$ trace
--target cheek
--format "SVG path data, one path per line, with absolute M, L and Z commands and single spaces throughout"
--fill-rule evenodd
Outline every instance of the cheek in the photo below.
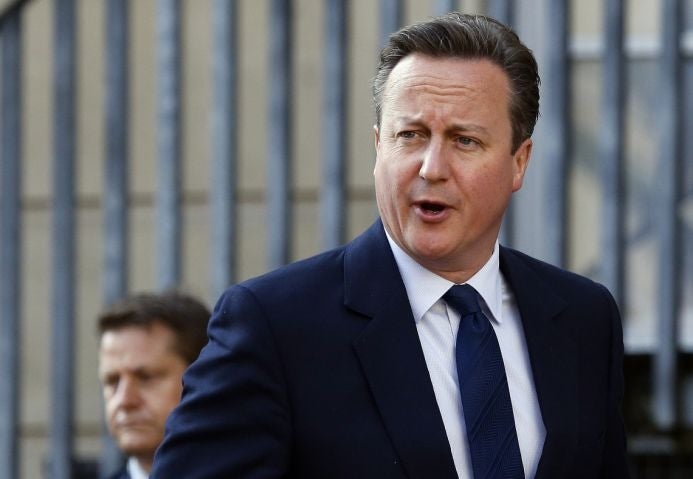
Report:
M 512 187 L 514 179 L 514 173 L 512 169 L 504 165 L 496 164 L 490 164 L 480 169 L 472 186 L 476 188 L 480 195 L 488 195 L 491 191 L 494 194 L 509 192 Z
M 158 415 L 164 418 L 177 406 L 180 401 L 182 390 L 182 386 L 179 381 L 172 381 L 168 383 L 157 392 L 151 395 L 149 404 L 157 410 Z
M 106 421 L 109 427 L 112 431 L 116 426 L 116 417 L 118 413 L 119 409 L 116 401 L 112 400 L 106 401 L 105 406 L 105 411 Z
M 391 184 L 388 180 L 389 177 L 387 165 L 386 165 L 380 160 L 376 165 L 374 173 L 374 177 L 377 197 L 381 200 L 387 199 L 389 197 L 391 188 Z
M 377 188 L 383 191 L 387 191 L 390 195 L 394 195 L 404 190 L 414 181 L 418 178 L 419 169 L 415 164 L 406 161 L 402 158 L 395 160 L 388 160 L 390 159 L 381 160 L 376 164 L 375 173 L 375 180 Z
M 397 181 L 397 177 L 393 174 L 389 174 L 385 173 L 376 184 L 376 196 L 379 206 L 384 212 L 393 216 L 405 201 L 404 199 L 405 195 L 403 191 L 403 186 L 402 182 Z
M 104 398 L 105 403 L 105 407 L 107 418 L 110 420 L 114 415 L 116 411 L 116 405 L 114 400 L 112 399 L 108 399 Z
M 392 172 L 394 168 L 392 167 L 394 166 L 388 155 L 384 154 L 380 154 L 377 158 L 374 171 L 376 178 L 382 181 L 386 179 Z

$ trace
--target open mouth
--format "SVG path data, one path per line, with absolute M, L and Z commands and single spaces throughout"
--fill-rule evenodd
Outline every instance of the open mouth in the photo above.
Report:
M 426 213 L 431 214 L 436 214 L 442 212 L 445 208 L 445 206 L 440 204 L 427 202 L 424 202 L 420 204 L 420 208 Z

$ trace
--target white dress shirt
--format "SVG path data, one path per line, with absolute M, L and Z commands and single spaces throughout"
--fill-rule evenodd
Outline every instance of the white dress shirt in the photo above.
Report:
M 389 241 L 406 288 L 436 399 L 442 417 L 458 476 L 462 479 L 472 478 L 472 472 L 463 411 L 458 383 L 455 350 L 457 332 L 460 320 L 458 313 L 441 299 L 453 283 L 424 268 L 404 252 L 388 235 Z M 527 479 L 534 478 L 541 454 L 546 434 L 538 402 L 521 321 L 514 296 L 502 275 L 499 266 L 499 246 L 496 242 L 492 256 L 482 268 L 467 281 L 483 298 L 482 311 L 490 319 L 498 340 L 505 368 L 524 471 Z
M 127 463 L 127 469 L 131 479 L 148 479 L 148 473 L 141 467 L 139 463 L 134 457 L 129 457 Z

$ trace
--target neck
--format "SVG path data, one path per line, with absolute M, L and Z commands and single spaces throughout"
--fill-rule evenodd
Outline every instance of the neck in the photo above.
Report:
M 134 461 L 136 462 L 138 466 L 148 474 L 151 472 L 153 461 L 153 456 L 147 455 L 142 455 L 138 456 L 133 456 Z

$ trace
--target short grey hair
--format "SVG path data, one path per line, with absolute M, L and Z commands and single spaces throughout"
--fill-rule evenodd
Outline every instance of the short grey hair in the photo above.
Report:
M 387 45 L 381 50 L 379 65 L 373 81 L 373 96 L 376 118 L 376 124 L 380 127 L 384 89 L 391 72 L 401 59 L 415 53 L 436 57 L 447 58 L 487 59 L 497 65 L 507 74 L 511 88 L 509 111 L 513 134 L 512 151 L 515 152 L 522 142 L 532 135 L 539 113 L 539 86 L 540 82 L 537 63 L 530 49 L 525 46 L 511 28 L 487 16 L 465 14 L 453 12 L 448 14 L 402 28 L 390 36 Z

